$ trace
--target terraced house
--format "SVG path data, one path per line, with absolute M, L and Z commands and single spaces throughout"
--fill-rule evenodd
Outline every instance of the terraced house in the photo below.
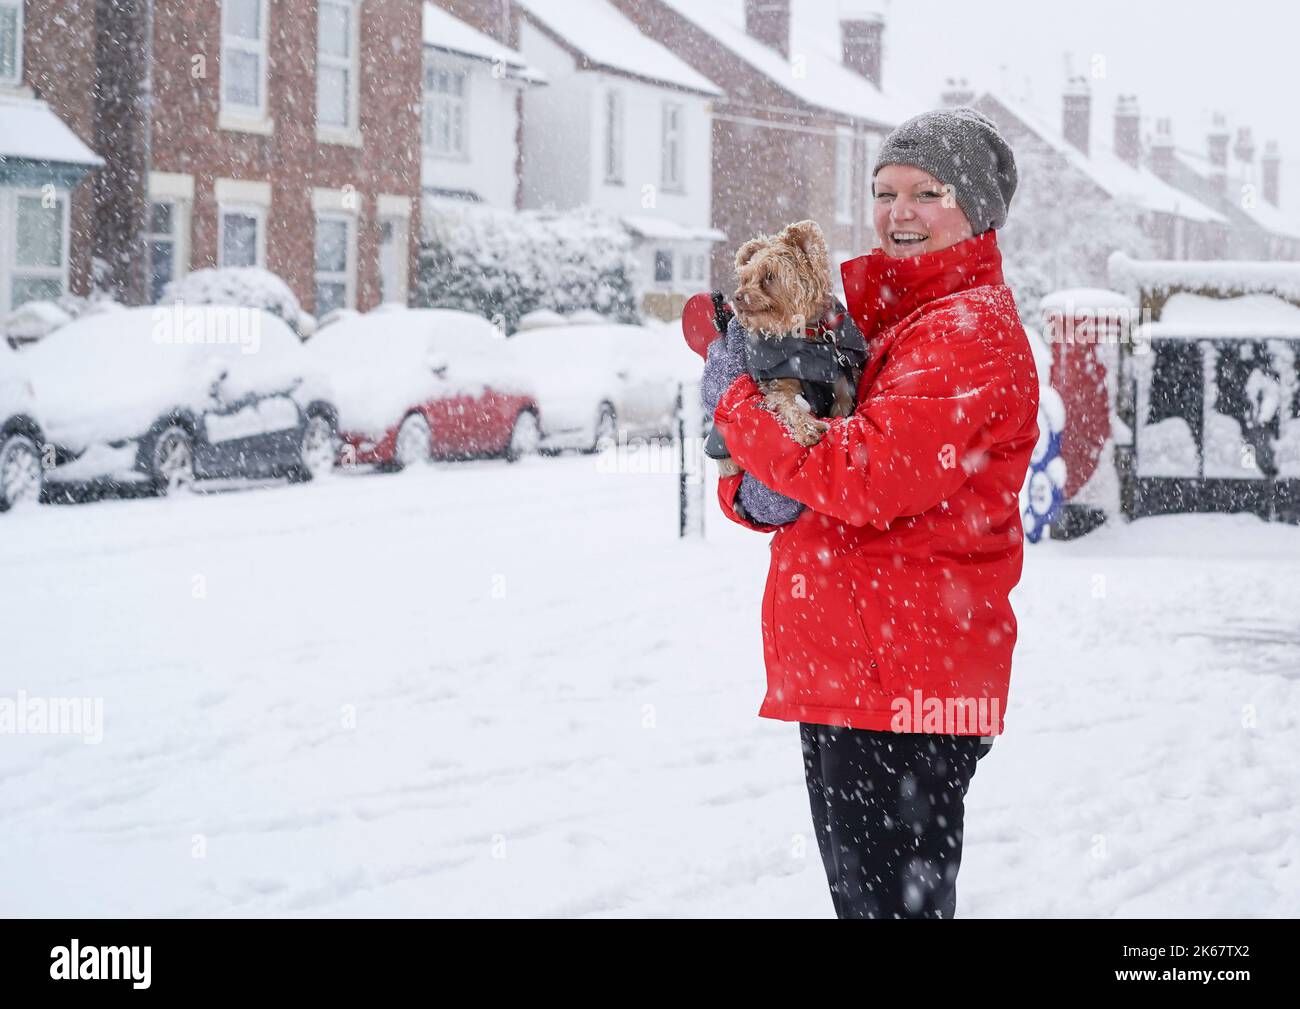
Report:
M 406 302 L 414 269 L 420 177 L 421 5 L 357 0 L 212 0 L 203 3 L 163 0 L 126 4 L 104 0 L 0 0 L 0 38 L 19 51 L 16 93 L 4 98 L 6 120 L 16 103 L 45 103 L 87 151 L 57 150 L 96 170 L 93 193 L 71 188 L 75 171 L 60 169 L 70 205 L 63 228 L 73 236 L 64 268 L 67 288 L 78 293 L 89 289 L 92 248 L 105 286 L 122 302 L 156 301 L 167 281 L 208 266 L 263 266 L 284 278 L 307 309 L 321 315 L 341 306 L 364 310 L 383 301 Z M 31 120 L 38 105 L 22 106 Z

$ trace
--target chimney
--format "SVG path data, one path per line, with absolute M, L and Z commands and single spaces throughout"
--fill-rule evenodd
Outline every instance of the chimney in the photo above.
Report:
M 975 91 L 969 87 L 967 79 L 963 78 L 959 79 L 947 78 L 945 82 L 945 87 L 940 96 L 940 104 L 947 107 L 968 106 L 973 102 L 975 97 Z
M 1252 136 L 1251 128 L 1243 126 L 1238 129 L 1235 143 L 1233 148 L 1233 152 L 1237 159 L 1248 165 L 1253 163 L 1256 148 Z
M 1262 193 L 1264 200 L 1274 207 L 1279 207 L 1279 182 L 1280 158 L 1277 142 L 1273 140 L 1268 140 L 1265 145 L 1261 163 L 1261 175 Z
M 1218 193 L 1225 194 L 1226 190 L 1229 134 L 1225 118 L 1221 112 L 1214 112 L 1212 119 L 1212 128 L 1207 137 L 1209 159 L 1212 169 L 1209 179 Z
M 1139 110 L 1136 95 L 1120 95 L 1117 100 L 1114 127 L 1114 151 L 1118 157 L 1136 169 L 1140 166 Z
M 842 46 L 842 56 L 844 65 L 862 76 L 879 88 L 882 80 L 882 61 L 884 21 L 882 15 L 865 13 L 851 19 L 842 19 L 840 23 Z
M 1087 79 L 1081 76 L 1075 76 L 1068 80 L 1063 96 L 1063 109 L 1062 132 L 1066 141 L 1086 156 L 1090 154 L 1091 95 Z
M 1151 167 L 1154 173 L 1162 179 L 1168 180 L 1173 173 L 1174 161 L 1174 143 L 1171 120 L 1167 118 L 1157 118 L 1156 123 L 1155 134 L 1151 141 Z
M 776 50 L 788 61 L 790 54 L 790 0 L 745 0 L 745 23 L 746 33 L 758 41 Z

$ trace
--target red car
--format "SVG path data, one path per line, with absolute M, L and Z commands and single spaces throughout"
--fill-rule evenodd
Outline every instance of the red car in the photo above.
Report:
M 512 461 L 537 451 L 541 432 L 539 409 L 522 381 L 516 380 L 502 345 L 504 339 L 488 321 L 472 314 L 453 310 L 385 308 L 324 327 L 307 344 L 335 381 L 341 464 L 373 464 L 389 470 L 431 460 L 500 456 Z

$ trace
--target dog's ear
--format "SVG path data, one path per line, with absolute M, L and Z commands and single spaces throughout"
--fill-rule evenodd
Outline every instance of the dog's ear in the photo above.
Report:
M 770 244 L 770 240 L 764 237 L 759 237 L 750 240 L 743 244 L 736 253 L 735 266 L 737 270 L 744 266 L 763 248 Z
M 786 227 L 781 233 L 780 238 L 784 241 L 803 252 L 817 269 L 828 268 L 829 254 L 826 242 L 822 230 L 816 221 L 810 219 L 794 223 Z

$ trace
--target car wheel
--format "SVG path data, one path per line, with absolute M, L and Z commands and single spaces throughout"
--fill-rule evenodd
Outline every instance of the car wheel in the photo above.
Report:
M 186 429 L 178 425 L 172 425 L 162 431 L 155 440 L 152 455 L 152 471 L 156 492 L 162 495 L 171 493 L 180 487 L 189 487 L 194 482 L 194 455 L 191 435 Z
M 22 435 L 15 435 L 0 444 L 0 512 L 8 511 L 12 507 L 23 502 L 40 500 L 43 477 L 42 463 L 38 447 L 32 439 Z
M 411 413 L 402 423 L 397 434 L 394 455 L 395 468 L 402 469 L 412 465 L 429 463 L 432 458 L 432 436 L 430 427 L 424 416 L 418 413 Z
M 614 408 L 610 403 L 606 402 L 601 404 L 598 414 L 595 430 L 595 440 L 589 451 L 593 453 L 600 451 L 603 442 L 616 442 L 618 433 L 616 416 Z
M 338 455 L 338 441 L 334 427 L 329 418 L 321 414 L 311 414 L 307 419 L 303 434 L 300 451 L 301 465 L 291 474 L 295 482 L 307 482 L 330 473 L 333 469 Z
M 536 414 L 529 410 L 523 410 L 517 416 L 512 429 L 506 456 L 508 461 L 514 462 L 526 455 L 532 455 L 538 452 L 541 440 L 541 430 Z

